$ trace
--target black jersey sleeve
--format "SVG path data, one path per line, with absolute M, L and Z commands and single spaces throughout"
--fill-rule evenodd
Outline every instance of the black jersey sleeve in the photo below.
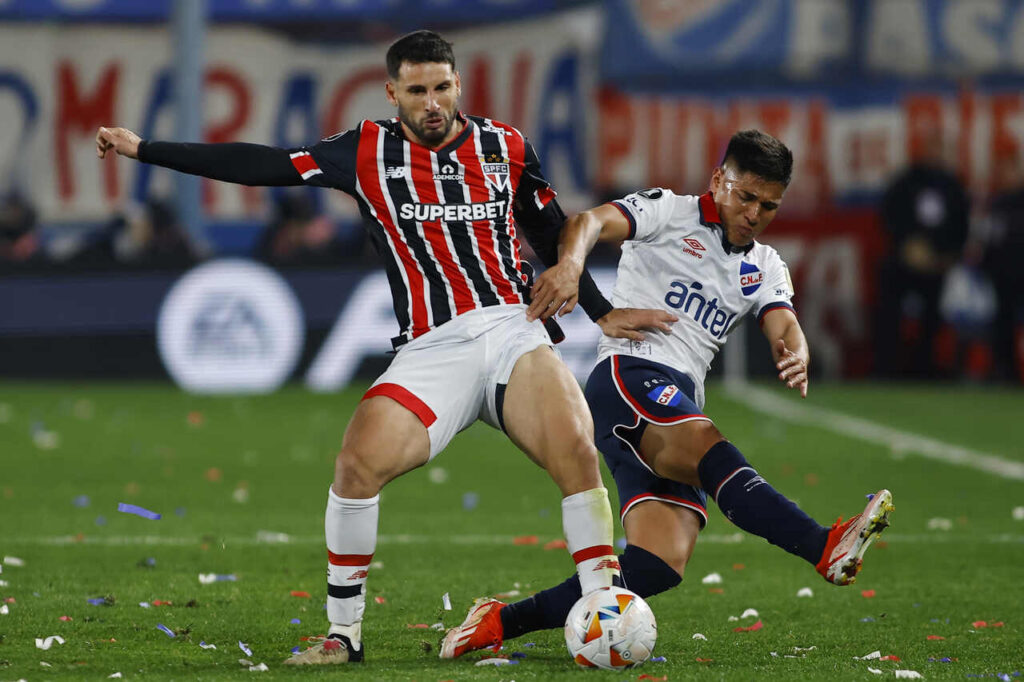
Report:
M 201 144 L 144 140 L 139 144 L 138 157 L 140 161 L 169 168 L 181 172 L 223 181 L 253 186 L 278 186 L 299 185 L 303 182 L 292 163 L 286 150 L 268 146 L 244 143 Z
M 514 216 L 540 260 L 548 268 L 558 263 L 558 247 L 560 232 L 567 218 L 555 199 L 555 194 L 541 172 L 539 160 L 531 144 L 526 142 L 525 167 L 515 194 L 513 206 Z M 604 297 L 585 267 L 579 281 L 579 302 L 592 321 L 596 321 L 615 307 Z
M 348 191 L 354 187 L 357 135 L 354 130 L 324 140 L 307 148 L 289 149 L 246 143 L 202 144 L 145 140 L 140 143 L 138 154 L 140 161 L 211 179 L 252 186 L 292 186 L 306 184 L 334 187 Z

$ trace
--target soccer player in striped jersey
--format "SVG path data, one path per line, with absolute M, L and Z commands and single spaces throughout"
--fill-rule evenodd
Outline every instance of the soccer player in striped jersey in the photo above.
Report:
M 775 217 L 790 179 L 793 155 L 783 142 L 752 129 L 732 136 L 721 165 L 713 170 L 708 193 L 700 196 L 680 196 L 661 188 L 643 190 L 574 216 L 563 231 L 560 263 L 537 278 L 535 302 L 539 305 L 555 304 L 575 291 L 574 280 L 596 240 L 623 241 L 613 298 L 615 306 L 659 307 L 674 316 L 670 331 L 632 332 L 629 338 L 602 337 L 598 361 L 584 391 L 595 421 L 595 438 L 617 484 L 627 545 L 619 559 L 625 586 L 645 598 L 678 585 L 707 517 L 705 506 L 708 493 L 732 523 L 809 562 L 827 581 L 842 586 L 854 581 L 866 549 L 887 525 L 893 497 L 884 489 L 873 495 L 862 514 L 824 528 L 773 488 L 703 414 L 704 379 L 712 361 L 736 323 L 748 315 L 755 316 L 768 340 L 780 381 L 807 397 L 809 350 L 791 302 L 794 291 L 785 264 L 773 249 L 755 240 Z M 477 601 L 464 624 L 449 631 L 442 645 L 441 657 L 454 657 L 534 630 L 561 627 L 581 591 L 576 577 L 509 606 L 492 599 Z
M 416 31 L 397 40 L 388 50 L 386 96 L 398 115 L 390 120 L 369 121 L 308 147 L 290 150 L 251 144 L 198 144 L 146 141 L 124 128 L 99 128 L 96 141 L 100 158 L 111 152 L 192 174 L 248 185 L 313 185 L 339 189 L 355 197 L 387 272 L 400 331 L 391 341 L 398 352 L 387 371 L 370 388 L 347 426 L 328 497 L 325 524 L 328 559 L 327 609 L 330 627 L 326 640 L 286 661 L 291 664 L 330 664 L 363 661 L 361 625 L 365 607 L 365 583 L 376 546 L 379 492 L 388 481 L 428 462 L 460 431 L 479 419 L 503 430 L 518 447 L 547 470 L 562 492 L 563 526 L 584 593 L 619 580 L 618 562 L 612 549 L 613 522 L 606 489 L 602 486 L 590 415 L 580 387 L 553 350 L 544 322 L 572 310 L 578 301 L 607 334 L 623 335 L 665 319 L 663 311 L 615 311 L 586 274 L 578 293 L 554 305 L 531 303 L 532 271 L 521 256 L 518 229 L 522 228 L 545 265 L 557 264 L 558 235 L 565 220 L 531 145 L 517 129 L 498 121 L 464 114 L 457 109 L 461 85 L 450 43 L 431 31 Z

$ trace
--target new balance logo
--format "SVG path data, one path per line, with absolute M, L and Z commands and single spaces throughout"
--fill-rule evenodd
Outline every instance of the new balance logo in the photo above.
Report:
M 364 569 L 360 569 L 351 574 L 346 580 L 351 580 L 364 579 L 368 576 L 368 572 Z
M 619 562 L 615 559 L 603 559 L 594 567 L 593 571 L 598 571 L 608 569 L 612 569 L 618 571 L 620 570 L 620 566 Z
M 385 166 L 385 178 L 390 179 L 399 179 L 407 177 L 407 168 L 403 166 Z

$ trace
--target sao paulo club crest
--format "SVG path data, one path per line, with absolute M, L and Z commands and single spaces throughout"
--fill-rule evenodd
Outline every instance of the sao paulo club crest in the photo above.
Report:
M 485 157 L 480 157 L 483 172 L 486 183 L 494 192 L 510 192 L 510 179 L 509 160 L 497 154 L 490 154 Z

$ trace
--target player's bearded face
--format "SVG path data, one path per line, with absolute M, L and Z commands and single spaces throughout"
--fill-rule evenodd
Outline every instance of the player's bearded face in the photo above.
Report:
M 759 236 L 767 227 L 775 216 L 786 188 L 782 183 L 770 181 L 751 173 L 741 173 L 728 164 L 714 170 L 711 183 L 711 190 L 728 241 L 735 246 L 746 246 Z
M 418 142 L 431 147 L 439 146 L 456 135 L 456 116 L 461 85 L 459 76 L 448 63 L 426 63 L 414 64 L 406 62 L 400 67 L 398 80 L 388 82 L 387 91 L 389 101 L 397 106 L 399 119 Z

